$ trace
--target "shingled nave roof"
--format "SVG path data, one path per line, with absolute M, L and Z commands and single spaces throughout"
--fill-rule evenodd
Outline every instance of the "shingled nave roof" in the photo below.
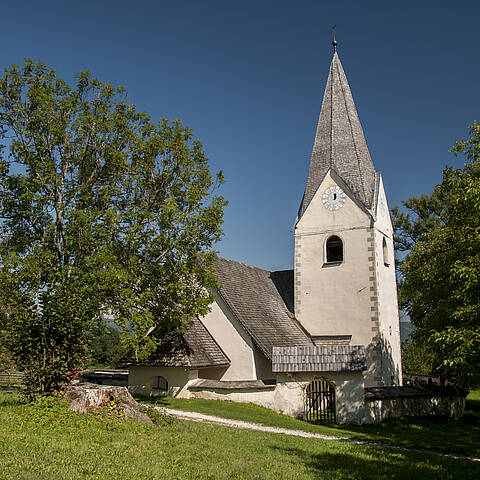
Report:
M 361 203 L 368 209 L 372 209 L 375 187 L 375 170 L 366 143 L 347 79 L 336 50 L 332 60 L 318 123 L 305 192 L 299 211 L 298 218 L 302 217 L 329 169 L 334 170 L 342 179 Z
M 218 279 L 221 285 L 219 293 L 254 342 L 267 358 L 271 359 L 273 346 L 290 346 L 294 345 L 313 346 L 312 340 L 297 324 L 288 308 L 293 308 L 293 271 L 270 272 L 265 270 L 222 258 L 218 258 L 214 261 L 214 265 Z

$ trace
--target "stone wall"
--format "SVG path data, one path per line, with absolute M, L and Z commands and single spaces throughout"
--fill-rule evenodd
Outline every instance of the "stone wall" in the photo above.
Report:
M 445 417 L 460 418 L 464 412 L 466 400 L 464 393 L 459 391 L 452 387 L 437 387 L 433 388 L 409 387 L 390 387 L 390 392 L 372 392 L 372 390 L 388 390 L 387 388 L 381 389 L 366 389 L 365 400 L 365 414 L 364 423 L 378 423 L 388 418 L 409 417 L 443 416 Z
M 112 370 L 90 370 L 88 371 L 82 371 L 79 378 L 79 382 L 86 382 L 95 384 L 99 385 L 116 386 L 128 386 L 128 371 Z
M 0 385 L 19 385 L 23 383 L 25 374 L 23 372 L 13 371 L 3 371 L 5 372 L 0 372 Z
M 237 402 L 250 403 L 274 410 L 274 395 L 275 385 L 268 389 L 244 389 L 228 390 L 211 388 L 213 389 L 203 389 L 189 388 L 189 398 L 199 398 L 213 400 L 224 400 Z

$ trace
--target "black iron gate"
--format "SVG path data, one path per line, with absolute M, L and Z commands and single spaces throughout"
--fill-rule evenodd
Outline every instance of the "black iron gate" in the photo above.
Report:
M 335 423 L 335 386 L 331 383 L 324 379 L 315 379 L 307 386 L 305 404 L 305 420 L 312 423 Z

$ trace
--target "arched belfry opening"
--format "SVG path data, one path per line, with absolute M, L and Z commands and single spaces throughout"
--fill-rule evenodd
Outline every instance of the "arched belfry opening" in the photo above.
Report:
M 382 244 L 383 253 L 383 257 L 384 265 L 388 267 L 389 266 L 391 262 L 390 261 L 389 253 L 387 243 L 385 237 L 383 237 Z
M 321 424 L 335 423 L 336 415 L 335 384 L 324 378 L 317 378 L 307 385 L 305 399 L 305 420 L 312 423 L 323 423 Z
M 325 263 L 339 263 L 344 261 L 343 243 L 340 237 L 334 235 L 329 237 L 326 243 L 325 250 Z

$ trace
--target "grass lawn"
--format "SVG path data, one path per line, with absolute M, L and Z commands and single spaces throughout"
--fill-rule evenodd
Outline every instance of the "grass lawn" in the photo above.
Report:
M 104 418 L 92 415 L 86 416 L 66 412 L 63 407 L 49 404 L 35 407 L 20 404 L 15 392 L 0 392 L 0 478 L 9 480 L 66 479 L 186 479 L 349 479 L 356 480 L 405 479 L 477 479 L 480 473 L 480 465 L 469 461 L 449 459 L 432 455 L 392 451 L 378 448 L 271 434 L 177 420 L 164 421 L 157 427 L 114 418 Z
M 181 410 L 192 411 L 231 419 L 248 421 L 265 425 L 306 431 L 329 435 L 356 438 L 417 448 L 426 448 L 451 453 L 457 453 L 480 457 L 480 390 L 470 393 L 467 402 L 467 407 L 464 417 L 459 420 L 444 418 L 406 418 L 389 420 L 376 425 L 354 426 L 337 425 L 327 426 L 309 424 L 303 421 L 279 414 L 265 408 L 254 405 L 223 401 L 196 399 L 180 399 L 167 397 L 159 398 L 139 398 L 143 403 L 155 404 Z

